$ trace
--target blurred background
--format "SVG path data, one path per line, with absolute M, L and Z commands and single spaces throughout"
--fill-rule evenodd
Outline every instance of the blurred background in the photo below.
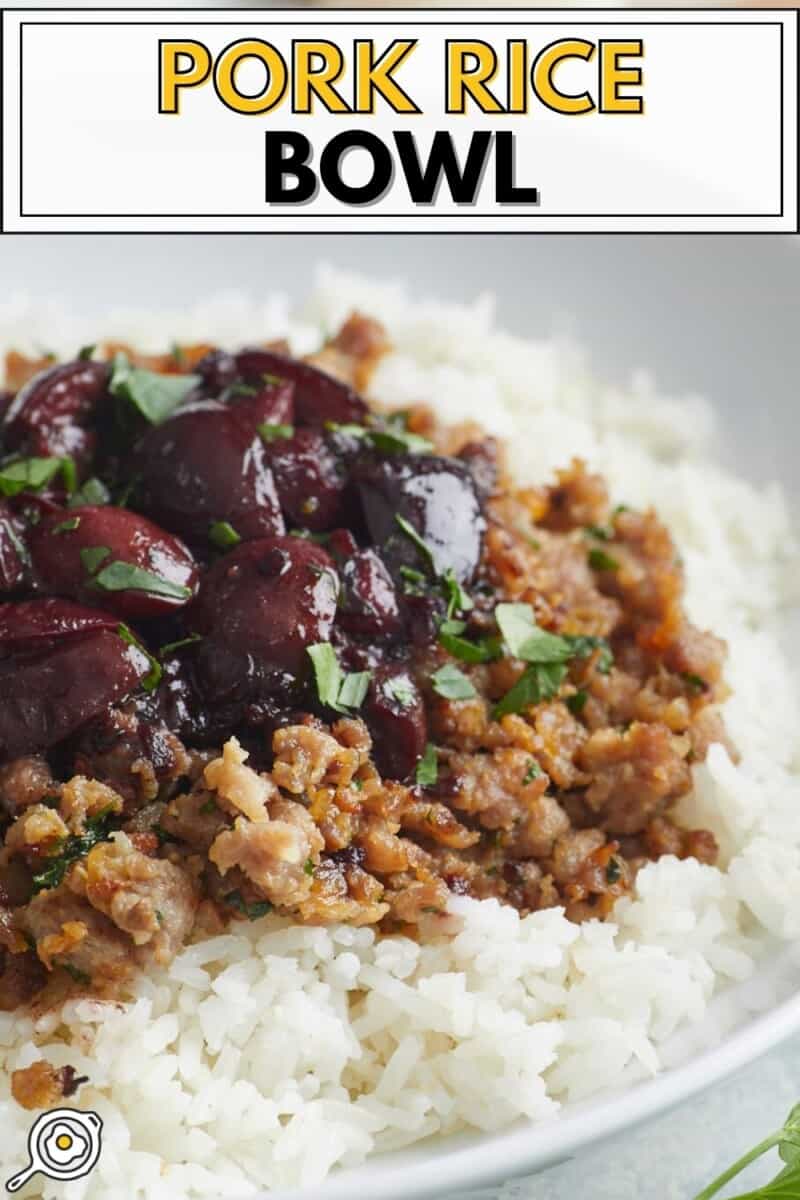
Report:
M 318 263 L 325 262 L 382 278 L 406 279 L 413 294 L 467 301 L 488 290 L 496 295 L 498 323 L 525 336 L 573 335 L 586 345 L 595 370 L 612 382 L 626 382 L 639 367 L 651 370 L 660 389 L 677 395 L 696 391 L 711 399 L 722 413 L 722 455 L 747 477 L 763 481 L 778 477 L 793 486 L 796 476 L 797 382 L 800 372 L 800 238 L 773 236 L 568 236 L 413 235 L 27 236 L 0 238 L 0 272 L 5 298 L 22 293 L 36 300 L 61 301 L 68 309 L 99 318 L 107 308 L 136 307 L 176 308 L 219 291 L 238 290 L 260 300 L 270 291 L 285 291 L 299 303 L 308 292 Z

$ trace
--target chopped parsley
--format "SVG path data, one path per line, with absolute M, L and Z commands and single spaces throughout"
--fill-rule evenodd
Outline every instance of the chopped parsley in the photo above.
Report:
M 536 779 L 541 777 L 543 773 L 536 759 L 531 759 L 530 764 L 523 779 L 523 785 L 527 785 Z
M 437 782 L 438 776 L 438 757 L 436 747 L 431 743 L 427 743 L 425 751 L 416 766 L 415 776 L 417 784 L 421 787 L 431 786 Z
M 593 548 L 588 552 L 587 559 L 588 563 L 591 568 L 596 571 L 614 571 L 618 570 L 620 565 L 618 561 L 601 549 L 597 548 Z
M 314 872 L 314 865 L 313 861 L 309 857 L 306 861 L 304 865 L 304 873 L 308 876 L 313 876 Z
M 33 875 L 33 890 L 35 894 L 46 889 L 54 889 L 62 883 L 70 867 L 75 863 L 86 857 L 96 845 L 109 839 L 109 822 L 114 810 L 106 809 L 87 820 L 83 834 L 69 836 L 58 844 L 56 852 L 47 859 L 43 870 Z
M 52 534 L 59 534 L 73 531 L 79 528 L 81 519 L 78 515 L 67 519 L 54 526 L 51 531 Z
M 585 690 L 579 689 L 572 695 L 567 698 L 565 702 L 567 707 L 573 715 L 578 716 L 582 711 L 588 699 L 588 694 Z
M 74 462 L 71 458 L 61 457 L 30 457 L 7 462 L 0 467 L 0 495 L 11 497 L 25 491 L 39 491 L 53 480 L 60 472 L 63 476 L 64 484 L 68 492 L 74 491 L 77 482 Z
M 415 527 L 400 514 L 396 513 L 395 518 L 396 523 L 402 531 L 415 546 L 431 573 L 435 574 L 434 555 L 432 550 L 417 531 Z
M 447 617 L 451 620 L 456 612 L 467 612 L 472 610 L 474 606 L 472 599 L 464 590 L 456 578 L 452 568 L 448 568 L 440 578 L 440 583 L 447 602 Z
M 60 964 L 68 975 L 72 978 L 74 982 L 82 986 L 88 986 L 91 982 L 91 976 L 85 972 L 82 971 L 71 963 L 66 962 Z
M 163 578 L 133 564 L 114 559 L 102 566 L 111 553 L 108 547 L 83 547 L 80 552 L 81 561 L 87 573 L 91 578 L 90 586 L 106 591 L 114 592 L 132 590 L 175 599 L 185 600 L 191 597 L 191 589 Z
M 289 424 L 271 423 L 266 422 L 258 425 L 257 430 L 263 441 L 268 444 L 278 440 L 285 440 L 293 437 L 295 431 L 293 425 Z
M 531 663 L 542 664 L 565 663 L 572 655 L 572 651 L 569 643 L 566 639 L 543 630 L 535 622 L 531 605 L 522 603 L 500 603 L 495 610 L 495 617 L 506 644 L 512 656 Z
M 445 699 L 454 700 L 470 699 L 476 696 L 476 690 L 470 680 L 465 676 L 461 670 L 452 664 L 446 664 L 435 672 L 431 678 L 434 691 Z
M 158 658 L 163 659 L 178 650 L 194 644 L 202 640 L 201 634 L 196 633 L 192 633 L 185 637 L 176 641 L 162 645 L 158 651 Z
M 551 698 L 556 695 L 566 675 L 567 667 L 560 663 L 548 663 L 538 664 L 534 663 L 528 666 L 518 680 L 494 707 L 492 715 L 495 721 L 509 714 L 521 711 L 529 706 Z
M 272 909 L 272 904 L 268 901 L 261 901 L 250 903 L 246 903 L 241 893 L 238 889 L 225 895 L 223 899 L 227 905 L 251 921 L 255 921 L 267 915 Z
M 126 643 L 135 647 L 145 656 L 150 664 L 150 669 L 141 681 L 143 687 L 146 692 L 150 692 L 156 689 L 162 678 L 162 666 L 154 656 L 153 657 L 136 637 L 127 625 L 121 623 L 117 628 L 117 633 Z
M 93 357 L 95 351 L 97 347 L 96 344 L 90 344 L 84 346 L 80 349 L 77 357 L 78 361 L 90 361 Z
M 161 374 L 132 366 L 126 355 L 117 353 L 113 361 L 109 389 L 111 394 L 132 404 L 149 423 L 157 425 L 169 417 L 190 392 L 202 381 L 197 375 L 173 375 Z
M 218 806 L 213 798 L 207 801 L 200 807 L 199 812 L 202 815 L 211 815 L 218 811 Z
M 710 686 L 708 682 L 700 676 L 690 672 L 682 672 L 680 676 L 689 686 L 692 691 L 696 693 L 706 692 L 710 690 Z
M 385 689 L 394 700 L 403 708 L 407 708 L 414 704 L 416 697 L 416 692 L 413 683 L 408 675 L 400 675 L 389 679 L 385 685 Z
M 214 545 L 221 549 L 229 549 L 241 543 L 241 537 L 229 522 L 225 521 L 218 521 L 212 523 L 209 529 L 209 538 Z
M 340 432 L 359 439 L 371 448 L 386 454 L 402 453 L 421 454 L 433 452 L 434 446 L 428 439 L 409 431 L 397 421 L 384 428 L 370 428 L 356 424 L 338 424 L 334 422 L 326 422 L 326 428 L 332 432 Z
M 365 699 L 371 678 L 371 672 L 365 671 L 348 674 L 342 671 L 333 646 L 329 643 L 318 643 L 307 647 L 307 652 L 312 661 L 318 696 L 321 703 L 341 713 L 346 713 L 353 709 L 359 708 Z
M 101 506 L 109 504 L 111 500 L 110 492 L 102 482 L 95 477 L 91 477 L 76 491 L 72 495 L 67 503 L 69 508 L 84 506 Z
M 622 869 L 619 862 L 615 857 L 611 857 L 607 864 L 605 874 L 607 882 L 611 884 L 618 882 L 622 875 Z
M 441 645 L 454 657 L 469 663 L 482 663 L 490 661 L 498 657 L 499 649 L 499 640 L 495 638 L 483 638 L 476 641 L 472 641 L 462 636 L 466 626 L 463 621 L 447 620 L 439 628 L 438 638 Z

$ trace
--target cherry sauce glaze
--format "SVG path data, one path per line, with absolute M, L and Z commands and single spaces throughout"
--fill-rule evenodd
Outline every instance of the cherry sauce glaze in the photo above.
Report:
M 353 389 L 312 365 L 257 347 L 233 355 L 213 350 L 187 374 L 159 375 L 86 357 L 44 369 L 7 402 L 1 428 L 3 461 L 0 474 L 0 762 L 25 754 L 68 754 L 70 738 L 126 700 L 135 705 L 141 725 L 173 731 L 189 746 L 216 745 L 231 733 L 263 753 L 273 729 L 305 712 L 332 719 L 331 695 L 322 696 L 308 647 L 330 642 L 341 672 L 368 672 L 369 684 L 357 708 L 372 732 L 379 766 L 392 778 L 406 779 L 426 752 L 426 710 L 408 669 L 410 654 L 433 638 L 445 601 L 438 580 L 469 587 L 482 556 L 484 481 L 472 461 L 438 456 L 404 433 L 401 418 L 377 418 Z

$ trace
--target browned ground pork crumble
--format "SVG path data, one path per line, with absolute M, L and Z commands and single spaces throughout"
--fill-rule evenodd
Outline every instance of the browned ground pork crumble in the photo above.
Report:
M 666 853 L 712 863 L 718 851 L 711 832 L 679 827 L 672 806 L 691 789 L 691 768 L 724 733 L 718 707 L 727 693 L 722 678 L 725 644 L 690 624 L 682 610 L 683 572 L 672 539 L 655 514 L 611 506 L 605 482 L 576 459 L 549 485 L 515 487 L 502 471 L 501 448 L 474 426 L 441 428 L 429 408 L 403 413 L 403 430 L 431 441 L 434 454 L 468 464 L 480 502 L 480 557 L 446 611 L 430 607 L 426 637 L 405 624 L 394 652 L 408 694 L 394 708 L 423 703 L 423 737 L 401 775 L 375 706 L 351 704 L 341 715 L 319 703 L 219 737 L 214 746 L 153 721 L 144 737 L 141 713 L 128 698 L 115 702 L 57 751 L 20 754 L 0 766 L 0 964 L 0 1009 L 50 1006 L 75 989 L 110 998 L 132 969 L 168 964 L 184 943 L 273 910 L 303 923 L 347 922 L 424 937 L 440 932 L 449 893 L 497 898 L 524 913 L 563 904 L 570 919 L 605 918 L 643 864 Z M 527 605 L 537 627 L 581 647 L 522 702 L 495 709 L 524 675 L 540 669 L 503 648 L 496 617 L 497 603 Z M 374 322 L 355 316 L 313 362 L 361 389 L 387 342 Z M 15 1079 L 15 1096 L 31 1108 L 68 1093 L 75 1079 L 40 1067 Z M 391 568 L 410 604 L 426 566 L 423 551 L 415 567 Z M 12 357 L 6 373 L 12 393 L 46 365 Z M 173 358 L 139 360 L 128 350 L 131 361 L 160 372 L 177 370 Z M 31 884 L 66 852 L 69 861 L 42 887 Z M 188 370 L 210 349 L 184 348 L 180 370 Z M 442 666 L 459 670 L 454 688 L 436 688 Z M 367 651 L 353 661 L 340 642 L 340 658 L 360 668 L 372 662 Z M 466 661 L 463 642 L 484 661 Z

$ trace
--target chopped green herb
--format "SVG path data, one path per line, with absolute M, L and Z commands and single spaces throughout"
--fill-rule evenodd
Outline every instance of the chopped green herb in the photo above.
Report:
M 304 873 L 309 876 L 313 876 L 314 872 L 314 865 L 313 861 L 309 857 L 306 861 L 304 865 Z
M 597 661 L 597 670 L 602 674 L 608 674 L 614 662 L 613 653 L 607 640 L 601 637 L 586 635 L 564 635 L 564 640 L 570 645 L 570 657 L 581 659 L 589 657 L 596 650 L 600 651 Z
M 630 507 L 623 503 L 616 505 L 612 512 L 612 519 L 618 515 L 624 512 L 630 511 Z
M 95 546 L 97 547 L 85 547 L 80 550 L 79 555 L 83 566 L 87 573 L 93 576 L 99 568 L 102 563 L 111 553 L 110 547 Z
M 594 548 L 589 551 L 587 558 L 589 565 L 593 570 L 600 571 L 614 571 L 618 570 L 620 565 L 618 561 L 601 549 Z
M 224 389 L 220 397 L 221 402 L 225 402 L 228 398 L 236 396 L 253 396 L 258 394 L 258 389 L 255 387 L 242 381 L 235 381 Z
M 152 656 L 136 637 L 127 625 L 121 623 L 117 628 L 118 635 L 128 644 L 136 647 L 148 660 L 151 668 L 141 681 L 144 691 L 149 692 L 154 691 L 162 679 L 162 667 L 156 658 Z
M 585 690 L 579 689 L 572 695 L 567 698 L 565 702 L 568 709 L 577 717 L 582 711 L 588 699 L 588 694 Z
M 199 811 L 201 815 L 211 815 L 218 811 L 218 807 L 214 799 L 209 799 L 200 807 Z
M 371 671 L 361 671 L 345 675 L 339 690 L 338 703 L 340 707 L 347 709 L 355 709 L 360 708 L 366 696 L 371 678 Z
M 62 465 L 62 473 L 66 492 L 70 495 L 74 493 L 77 489 L 77 470 L 74 460 L 70 457 L 65 457 L 61 459 Z
M 494 707 L 492 716 L 497 720 L 511 713 L 519 712 L 531 705 L 553 697 L 557 692 L 566 674 L 566 666 L 558 663 L 529 665 L 517 682 Z
M 225 903 L 251 921 L 255 921 L 267 915 L 272 909 L 272 904 L 267 901 L 261 901 L 248 904 L 243 899 L 241 892 L 237 889 L 223 896 Z
M 490 661 L 498 657 L 500 647 L 499 638 L 483 638 L 476 641 L 471 641 L 461 636 L 462 632 L 466 627 L 464 622 L 448 620 L 441 624 L 438 635 L 440 644 L 453 656 L 468 663 L 481 663 Z
M 241 537 L 229 522 L 225 521 L 219 521 L 211 524 L 209 531 L 209 537 L 213 544 L 221 549 L 227 549 L 235 546 L 241 543 Z
M 170 349 L 170 353 L 173 360 L 177 366 L 181 367 L 185 365 L 186 361 L 186 356 L 182 347 L 177 342 L 172 342 Z
M 369 671 L 346 674 L 342 671 L 333 646 L 329 643 L 318 643 L 306 648 L 312 661 L 317 689 L 317 693 L 321 703 L 340 712 L 347 713 L 350 709 L 359 707 L 365 698 L 371 677 Z
M 96 348 L 96 344 L 89 344 L 82 347 L 77 355 L 78 361 L 88 361 L 92 359 Z
M 81 518 L 78 515 L 61 522 L 52 528 L 51 532 L 54 534 L 58 534 L 76 530 L 80 525 Z
M 416 696 L 414 685 L 408 675 L 401 675 L 389 679 L 385 685 L 386 690 L 395 701 L 402 707 L 407 708 L 414 704 Z
M 681 677 L 689 686 L 691 690 L 697 693 L 706 692 L 710 690 L 710 686 L 708 682 L 699 675 L 689 672 L 682 672 Z
M 47 864 L 42 871 L 33 875 L 33 889 L 35 894 L 43 890 L 56 888 L 63 882 L 68 870 L 73 864 L 86 857 L 96 844 L 109 839 L 109 823 L 112 813 L 110 809 L 105 809 L 87 821 L 84 832 L 79 835 L 73 835 L 63 840 L 59 845 L 57 853 L 45 860 Z
M 622 869 L 619 862 L 616 858 L 611 857 L 607 864 L 605 874 L 607 882 L 611 884 L 618 882 L 622 875 Z
M 288 439 L 293 437 L 295 431 L 293 425 L 289 424 L 262 423 L 257 426 L 259 435 L 267 444 L 278 440 Z
M 527 785 L 543 775 L 543 773 L 536 759 L 531 759 L 530 764 L 523 779 L 523 785 Z
M 325 427 L 332 432 L 340 432 L 361 439 L 373 449 L 385 454 L 402 453 L 420 454 L 433 452 L 434 446 L 428 439 L 408 431 L 395 422 L 386 428 L 370 428 L 356 424 L 340 424 L 328 421 Z
M 536 625 L 531 605 L 522 603 L 504 603 L 496 606 L 495 617 L 504 639 L 513 657 L 519 658 L 531 663 L 542 664 L 561 663 L 567 661 L 573 653 L 567 640 L 542 629 Z
M 159 926 L 163 926 L 164 922 L 164 917 L 163 913 L 159 910 L 155 910 L 155 914 L 157 922 Z
M 158 651 L 158 658 L 163 659 L 178 650 L 194 644 L 203 639 L 199 633 L 191 633 L 186 637 L 176 641 L 162 645 Z
M 447 604 L 447 617 L 451 619 L 456 612 L 467 612 L 472 610 L 474 606 L 472 599 L 463 589 L 454 574 L 452 568 L 448 568 L 440 580 Z
M 434 690 L 437 694 L 447 699 L 454 700 L 468 699 L 476 696 L 476 691 L 470 680 L 456 667 L 452 664 L 446 664 L 435 672 L 431 679 Z
M 431 786 L 437 782 L 438 774 L 438 757 L 436 747 L 429 742 L 422 757 L 417 763 L 415 773 L 416 783 L 421 787 Z
M 363 788 L 363 782 L 360 778 L 354 777 L 350 782 L 350 786 L 354 787 L 357 791 L 361 791 Z
M 114 592 L 132 590 L 174 599 L 186 600 L 190 598 L 192 593 L 190 588 L 172 582 L 132 564 L 115 560 L 93 574 L 92 585 L 105 591 Z M 86 551 L 105 548 L 87 548 L 81 552 L 82 561 Z M 91 569 L 87 567 L 91 575 Z
M 613 539 L 614 533 L 613 529 L 604 526 L 596 525 L 586 527 L 584 531 L 587 536 L 597 540 L 610 541 Z
M 91 976 L 77 968 L 71 963 L 67 962 L 60 964 L 68 975 L 72 978 L 74 982 L 82 986 L 88 986 L 91 982 Z
M 72 508 L 80 506 L 100 506 L 109 504 L 111 499 L 110 493 L 104 484 L 95 477 L 91 477 L 76 491 L 69 498 L 67 507 Z
M 201 381 L 200 377 L 195 375 L 174 375 L 160 374 L 140 368 L 133 367 L 125 355 L 119 353 L 113 361 L 109 390 L 112 395 L 130 403 L 152 424 L 162 423 Z
M 26 490 L 35 491 L 41 490 L 61 472 L 64 476 L 65 490 L 70 491 L 75 479 L 75 467 L 72 458 L 32 457 L 7 462 L 0 467 L 0 494 L 7 497 L 12 497 Z
M 269 373 L 262 373 L 261 377 L 263 382 L 269 386 L 272 387 L 280 386 L 283 382 L 282 377 Z
M 412 541 L 428 567 L 432 573 L 435 573 L 435 569 L 433 552 L 412 524 L 399 514 L 395 513 L 395 521 L 404 534 Z

